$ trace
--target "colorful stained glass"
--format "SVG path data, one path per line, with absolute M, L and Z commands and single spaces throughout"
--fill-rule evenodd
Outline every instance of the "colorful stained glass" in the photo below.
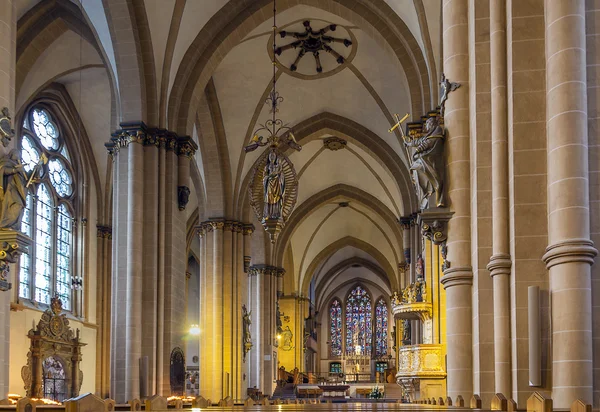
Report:
M 330 309 L 330 320 L 331 352 L 331 356 L 342 356 L 342 306 L 339 300 L 335 299 L 332 303 Z
M 372 351 L 372 321 L 371 300 L 365 289 L 360 286 L 356 286 L 351 292 L 346 301 L 346 353 L 350 355 L 359 355 L 370 356 Z
M 386 303 L 382 298 L 377 303 L 375 309 L 375 320 L 376 324 L 375 337 L 375 346 L 376 356 L 381 356 L 387 354 L 388 342 L 388 309 Z

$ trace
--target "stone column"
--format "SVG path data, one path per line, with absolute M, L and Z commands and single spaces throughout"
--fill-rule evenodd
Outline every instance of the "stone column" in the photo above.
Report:
M 460 83 L 461 87 L 451 93 L 445 105 L 445 125 L 448 131 L 446 143 L 448 195 L 450 208 L 454 213 L 448 224 L 447 260 L 451 262 L 451 268 L 445 270 L 441 281 L 446 291 L 447 307 L 447 394 L 454 399 L 460 394 L 465 399 L 470 399 L 473 390 L 472 339 L 472 303 L 471 288 L 473 280 L 471 264 L 471 246 L 470 227 L 471 223 L 470 172 L 469 86 L 469 61 L 468 0 L 448 0 L 443 3 L 443 64 L 445 75 L 450 81 Z
M 250 303 L 252 310 L 252 336 L 256 344 L 252 351 L 256 350 L 256 357 L 253 357 L 253 367 L 256 368 L 253 376 L 258 387 L 266 394 L 270 394 L 274 389 L 272 381 L 276 379 L 273 372 L 275 359 L 272 358 L 275 350 L 276 332 L 276 317 L 277 285 L 279 277 L 283 276 L 285 269 L 262 264 L 251 266 L 249 274 L 253 285 Z
M 0 59 L 0 111 L 6 107 L 10 116 L 15 117 L 15 72 L 16 60 L 17 0 L 7 0 L 0 2 L 0 25 L 2 25 L 2 36 L 0 36 L 0 48 L 2 52 L 2 59 Z M 9 389 L 10 337 L 10 303 L 12 294 L 3 285 L 0 289 L 0 312 L 0 351 L 0 398 L 6 398 Z M 16 255 L 14 262 L 6 261 L 5 282 L 10 282 L 13 278 L 18 290 L 18 277 L 14 263 L 20 258 Z M 14 138 L 6 147 L 0 144 L 0 155 L 7 153 L 17 145 Z M 27 247 L 29 240 L 24 235 L 22 247 Z M 20 236 L 20 232 L 12 231 L 11 237 Z M 7 268 L 12 267 L 11 274 Z M 14 121 L 11 127 L 15 128 Z M 1 113 L 0 117 L 5 117 Z
M 510 305 L 510 284 L 511 262 L 509 244 L 508 150 L 507 109 L 507 65 L 506 0 L 490 0 L 490 41 L 492 132 L 492 214 L 493 254 L 487 267 L 493 280 L 494 330 L 494 360 L 495 392 L 507 395 L 512 392 L 511 377 Z
M 169 355 L 175 347 L 181 347 L 185 328 L 182 321 L 186 302 L 178 297 L 185 283 L 185 217 L 177 208 L 178 154 L 187 147 L 193 152 L 197 147 L 188 139 L 163 130 L 148 128 L 142 123 L 122 124 L 106 145 L 113 160 L 113 224 L 114 230 L 111 292 L 111 396 L 120 403 L 139 397 L 141 384 L 151 392 L 146 395 L 170 393 Z M 139 362 L 142 357 L 148 357 L 148 374 L 140 376 Z
M 548 203 L 548 246 L 543 259 L 549 271 L 550 287 L 552 342 L 552 397 L 555 409 L 568 409 L 573 401 L 579 399 L 591 405 L 593 392 L 592 314 L 590 267 L 597 252 L 590 239 L 587 108 L 586 71 L 585 0 L 560 1 L 546 0 L 545 4 L 547 117 L 546 122 L 547 137 Z

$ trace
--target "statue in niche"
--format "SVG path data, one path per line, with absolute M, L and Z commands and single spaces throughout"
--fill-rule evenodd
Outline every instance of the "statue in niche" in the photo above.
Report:
M 243 342 L 243 360 L 245 363 L 246 355 L 250 350 L 253 346 L 252 341 L 250 330 L 251 320 L 250 315 L 251 317 L 251 312 L 248 311 L 245 305 L 242 305 L 243 327 L 243 334 L 242 338 Z
M 271 151 L 268 156 L 268 159 L 265 165 L 263 180 L 264 196 L 264 206 L 263 219 L 278 219 L 282 217 L 282 209 L 285 193 L 285 178 L 282 165 L 275 151 Z
M 279 301 L 276 301 L 276 329 L 278 333 L 282 333 L 283 329 L 282 323 L 283 324 L 282 320 L 283 314 L 280 310 Z
M 391 332 L 392 344 L 393 342 L 392 350 L 396 351 L 396 346 L 397 344 L 396 339 L 397 329 L 396 325 L 393 325 L 393 328 Z
M 20 160 L 19 151 L 13 150 L 7 155 L 0 159 L 0 181 L 2 185 L 0 192 L 0 229 L 11 229 L 17 231 L 21 231 L 21 222 L 24 210 L 26 206 L 26 199 L 27 189 L 26 191 L 27 178 Z
M 436 207 L 444 207 L 445 203 L 445 199 L 443 183 L 443 155 L 445 131 L 439 123 L 438 115 L 433 115 L 427 119 L 423 128 L 423 134 L 413 139 L 408 139 L 404 141 L 407 151 L 410 153 L 411 161 L 410 169 L 413 174 L 413 179 L 416 186 L 419 199 L 419 206 L 421 210 L 427 209 L 429 205 L 429 198 L 436 193 Z

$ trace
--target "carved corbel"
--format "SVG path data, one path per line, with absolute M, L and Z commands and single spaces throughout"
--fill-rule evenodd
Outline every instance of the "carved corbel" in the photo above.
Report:
M 446 210 L 435 210 L 433 211 L 424 211 L 418 215 L 418 223 L 421 228 L 421 232 L 423 236 L 431 241 L 436 245 L 440 245 L 447 240 L 447 223 L 453 214 L 454 213 Z

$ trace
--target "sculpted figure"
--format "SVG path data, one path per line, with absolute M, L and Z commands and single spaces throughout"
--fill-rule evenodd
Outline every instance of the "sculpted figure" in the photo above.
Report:
M 244 352 L 244 359 L 245 361 L 245 356 L 247 352 L 251 349 L 253 345 L 250 331 L 251 319 L 250 320 L 251 312 L 246 311 L 248 310 L 245 305 L 242 306 L 243 316 L 243 335 L 242 340 L 243 338 Z
M 20 161 L 19 152 L 13 149 L 8 155 L 0 159 L 0 183 L 2 186 L 0 192 L 0 229 L 11 229 L 19 231 L 24 209 L 26 205 L 26 182 L 27 178 L 23 170 L 23 166 Z
M 405 345 L 410 345 L 411 341 L 411 325 L 409 320 L 404 318 L 403 323 L 403 329 L 402 344 Z
M 279 219 L 281 216 L 285 192 L 285 180 L 282 166 L 280 163 L 276 153 L 272 151 L 269 153 L 267 162 L 265 168 L 263 180 L 264 194 L 264 209 L 263 218 L 268 219 Z
M 443 159 L 444 129 L 440 126 L 436 116 L 432 116 L 425 122 L 424 131 L 424 135 L 413 140 L 406 140 L 405 144 L 408 150 L 412 150 L 411 154 L 412 160 L 410 169 L 413 173 L 413 178 L 418 188 L 419 201 L 421 210 L 427 209 L 430 197 L 435 191 L 436 195 L 436 207 L 442 207 L 446 204 L 444 195 L 442 165 Z

